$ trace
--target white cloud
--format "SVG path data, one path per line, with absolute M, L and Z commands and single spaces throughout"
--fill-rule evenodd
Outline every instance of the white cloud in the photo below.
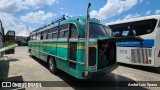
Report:
M 24 29 L 25 25 L 19 25 L 16 23 L 17 19 L 12 16 L 13 15 L 6 13 L 2 13 L 1 11 L 0 15 L 0 19 L 2 22 L 2 24 L 4 28 L 5 32 L 7 32 L 9 30 L 13 30 L 19 32 L 19 31 Z
M 22 0 L 0 0 L 0 11 L 3 12 L 10 13 L 14 13 L 23 9 L 27 9 L 26 5 L 25 4 Z
M 122 20 L 125 20 L 135 18 L 142 16 L 141 15 L 137 13 L 133 14 L 130 14 L 126 15 L 124 19 Z
M 0 11 L 3 12 L 10 13 L 14 13 L 24 9 L 27 9 L 31 7 L 36 8 L 41 8 L 45 6 L 46 5 L 51 5 L 58 2 L 56 1 L 58 0 L 0 0 Z
M 101 8 L 100 7 L 99 11 L 95 10 L 91 11 L 91 13 L 90 13 L 92 18 L 97 18 L 103 20 L 101 19 L 105 19 L 119 14 L 130 9 L 137 4 L 138 0 L 108 0 L 106 4 Z
M 156 10 L 155 13 L 156 14 L 160 14 L 160 10 Z
M 39 11 L 37 12 L 31 12 L 29 13 L 25 16 L 21 16 L 20 19 L 25 22 L 34 23 L 42 23 L 46 20 L 50 18 L 51 18 L 57 14 L 53 14 L 52 12 L 45 13 L 44 11 Z
M 149 15 L 151 12 L 151 10 L 148 10 L 145 14 L 145 15 Z
M 27 6 L 31 6 L 36 8 L 40 8 L 46 5 L 52 5 L 53 3 L 57 3 L 59 1 L 55 0 L 25 0 L 25 2 Z
M 5 33 L 8 30 L 15 30 L 16 32 L 17 33 L 24 29 L 26 25 L 25 25 L 21 22 L 20 22 L 19 18 L 15 18 L 13 15 L 17 12 L 20 12 L 21 10 L 35 8 L 35 9 L 39 8 L 43 8 L 46 5 L 53 5 L 54 3 L 58 3 L 58 0 L 0 0 L 0 20 L 2 21 L 4 29 L 5 29 Z M 37 12 L 41 15 L 39 16 L 35 16 L 38 17 L 39 21 L 41 20 L 42 18 L 42 22 L 43 21 L 55 15 L 55 14 L 48 12 L 50 13 L 44 13 L 43 11 L 39 11 L 41 12 Z M 34 17 L 33 20 L 32 20 L 32 16 L 30 19 L 29 17 L 29 21 L 32 21 L 34 22 L 34 20 L 37 21 Z M 24 19 L 26 19 L 25 16 Z M 34 14 L 33 16 L 35 17 Z

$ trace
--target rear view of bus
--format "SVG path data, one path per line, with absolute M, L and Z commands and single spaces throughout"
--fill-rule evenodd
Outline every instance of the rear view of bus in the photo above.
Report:
M 80 79 L 84 79 L 89 78 L 96 75 L 97 74 L 106 72 L 107 74 L 117 68 L 116 55 L 116 43 L 117 41 L 140 40 L 139 38 L 133 38 L 135 37 L 127 38 L 123 37 L 113 38 L 111 36 L 111 29 L 100 22 L 96 19 L 90 18 L 89 13 L 89 9 L 90 5 L 89 3 L 87 10 L 87 17 L 85 17 L 79 16 L 81 17 L 66 18 L 66 16 L 64 16 L 54 21 L 31 32 L 29 44 L 29 51 L 31 55 L 36 57 L 48 63 L 48 67 L 52 73 L 56 73 L 58 69 L 63 71 L 75 77 Z
M 121 21 L 110 23 L 108 24 L 109 26 L 112 30 L 115 37 L 124 37 L 137 36 L 142 38 L 143 39 L 143 43 L 137 42 L 138 41 L 126 42 L 121 42 L 117 43 L 117 61 L 123 63 L 138 65 L 146 66 L 159 67 L 160 65 L 160 24 L 158 24 L 160 19 L 160 15 L 153 15 L 155 16 L 150 16 L 142 17 L 134 19 Z

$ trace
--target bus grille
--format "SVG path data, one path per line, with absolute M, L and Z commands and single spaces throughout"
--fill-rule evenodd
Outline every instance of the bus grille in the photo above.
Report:
M 151 60 L 148 58 L 152 56 L 151 53 L 152 55 L 152 49 L 146 49 L 142 48 L 144 49 L 131 49 L 131 62 L 136 63 L 147 64 L 151 64 Z
M 105 68 L 112 65 L 116 63 L 116 46 L 115 42 L 110 42 L 107 44 L 103 41 L 100 42 L 99 40 L 98 49 L 98 68 L 96 69 L 100 69 Z

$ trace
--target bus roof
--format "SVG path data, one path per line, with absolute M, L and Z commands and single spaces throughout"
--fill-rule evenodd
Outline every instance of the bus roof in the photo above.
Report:
M 79 17 L 68 18 L 65 20 L 63 20 L 54 24 L 47 26 L 46 24 L 46 27 L 40 29 L 36 31 L 37 30 L 32 31 L 31 34 L 33 34 L 47 30 L 60 25 L 70 23 L 74 23 L 77 27 L 81 37 L 82 34 L 82 37 L 85 31 L 85 29 L 86 17 L 82 16 L 77 16 Z M 90 22 L 101 24 L 103 23 L 99 23 L 101 22 L 95 19 L 91 18 L 90 17 Z
M 160 15 L 151 15 L 153 16 L 148 16 L 136 18 L 126 20 L 118 21 L 105 24 L 107 25 L 113 25 L 118 24 L 131 22 L 143 20 L 150 19 L 160 19 Z

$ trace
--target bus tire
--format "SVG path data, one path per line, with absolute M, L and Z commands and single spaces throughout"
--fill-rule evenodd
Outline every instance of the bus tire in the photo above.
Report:
M 57 69 L 56 64 L 54 57 L 50 56 L 48 60 L 48 67 L 51 73 L 56 74 L 57 73 Z

